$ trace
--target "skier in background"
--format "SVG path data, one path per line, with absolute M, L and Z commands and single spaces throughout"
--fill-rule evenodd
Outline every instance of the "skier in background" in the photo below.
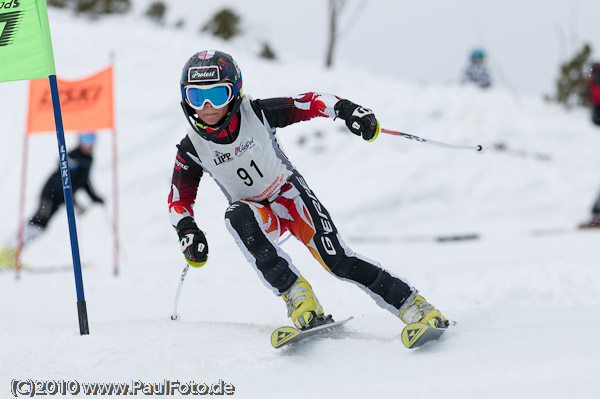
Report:
M 481 49 L 474 49 L 470 56 L 470 63 L 465 69 L 461 78 L 461 83 L 465 84 L 469 83 L 474 84 L 481 88 L 489 88 L 491 85 L 491 79 L 485 61 L 486 56 L 484 51 Z
M 580 225 L 579 224 L 579 228 L 600 228 L 600 195 L 599 195 L 596 200 L 593 206 L 591 211 L 592 213 L 590 219 L 586 222 Z
M 600 126 L 600 62 L 597 62 L 592 65 L 590 74 L 588 92 L 590 105 L 592 109 L 592 122 L 595 124 Z M 600 194 L 599 194 L 591 210 L 591 216 L 589 220 L 578 227 L 582 228 L 600 228 Z
M 191 127 L 178 146 L 168 202 L 171 222 L 178 235 L 181 249 L 189 265 L 199 268 L 207 263 L 209 250 L 205 235 L 195 222 L 193 208 L 201 178 L 206 171 L 223 191 L 230 204 L 225 213 L 225 223 L 235 241 L 264 284 L 285 301 L 289 317 L 298 329 L 308 329 L 331 321 L 331 316 L 326 316 L 309 283 L 278 244 L 281 235 L 288 231 L 304 244 L 323 267 L 338 278 L 354 283 L 365 291 L 382 307 L 390 311 L 407 324 L 418 321 L 439 327 L 447 327 L 448 321 L 437 309 L 425 300 L 412 285 L 383 268 L 377 263 L 354 252 L 344 243 L 329 213 L 298 171 L 284 154 L 276 137 L 276 129 L 317 117 L 343 120 L 350 131 L 369 142 L 376 139 L 380 131 L 380 126 L 372 111 L 347 100 L 328 94 L 310 92 L 298 96 L 254 100 L 242 94 L 242 74 L 236 63 L 229 54 L 212 50 L 196 53 L 186 62 L 181 75 L 181 106 Z
M 592 111 L 592 122 L 596 125 L 600 126 L 600 62 L 597 62 L 592 65 L 591 70 L 589 82 L 589 100 Z
M 80 214 L 86 210 L 77 203 L 75 194 L 79 189 L 83 189 L 94 203 L 104 204 L 104 200 L 95 191 L 90 180 L 90 172 L 93 160 L 93 150 L 96 139 L 95 134 L 91 133 L 79 134 L 78 146 L 68 153 L 73 199 L 75 210 Z M 50 220 L 64 202 L 64 198 L 60 167 L 47 179 L 41 193 L 37 211 L 23 228 L 22 243 L 23 247 L 43 233 L 46 229 Z M 18 245 L 17 238 L 13 238 L 11 243 L 3 248 L 0 252 L 0 268 L 15 268 L 16 254 Z

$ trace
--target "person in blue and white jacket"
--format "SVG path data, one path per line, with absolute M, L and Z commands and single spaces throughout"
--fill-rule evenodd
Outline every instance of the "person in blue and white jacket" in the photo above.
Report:
M 474 84 L 481 88 L 490 88 L 492 83 L 486 64 L 485 66 L 485 52 L 480 49 L 475 49 L 470 56 L 470 63 L 465 69 L 461 78 L 461 84 Z

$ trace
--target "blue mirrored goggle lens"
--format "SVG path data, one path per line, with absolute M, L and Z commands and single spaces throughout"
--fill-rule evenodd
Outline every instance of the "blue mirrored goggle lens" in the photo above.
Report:
M 228 103 L 229 97 L 229 90 L 227 86 L 217 86 L 208 89 L 204 89 L 196 87 L 188 87 L 186 91 L 187 98 L 190 104 L 194 107 L 201 108 L 207 99 L 212 105 L 216 107 L 220 107 Z

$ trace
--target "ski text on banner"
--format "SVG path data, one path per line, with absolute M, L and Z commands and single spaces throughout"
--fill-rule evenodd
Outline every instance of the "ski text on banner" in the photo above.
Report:
M 111 66 L 96 74 L 84 79 L 72 81 L 57 79 L 64 127 L 64 131 L 94 131 L 104 129 L 114 129 L 113 100 L 113 68 Z M 27 128 L 27 134 L 49 132 L 54 130 L 54 120 L 50 88 L 47 80 L 32 80 L 30 83 Z

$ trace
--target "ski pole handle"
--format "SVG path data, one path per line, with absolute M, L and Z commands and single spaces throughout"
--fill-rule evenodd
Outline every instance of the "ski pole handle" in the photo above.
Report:
M 433 145 L 446 148 L 453 149 L 461 149 L 474 150 L 478 154 L 482 154 L 487 151 L 488 147 L 484 144 L 470 145 L 458 145 L 445 143 L 424 138 L 410 134 L 383 128 L 382 127 L 381 132 L 406 138 L 412 140 Z
M 189 263 L 188 265 L 187 263 L 182 272 L 178 286 L 175 298 L 174 307 L 173 312 L 171 316 L 171 320 L 176 320 L 180 317 L 177 313 L 177 309 L 180 295 L 185 277 L 186 277 L 189 267 Z

